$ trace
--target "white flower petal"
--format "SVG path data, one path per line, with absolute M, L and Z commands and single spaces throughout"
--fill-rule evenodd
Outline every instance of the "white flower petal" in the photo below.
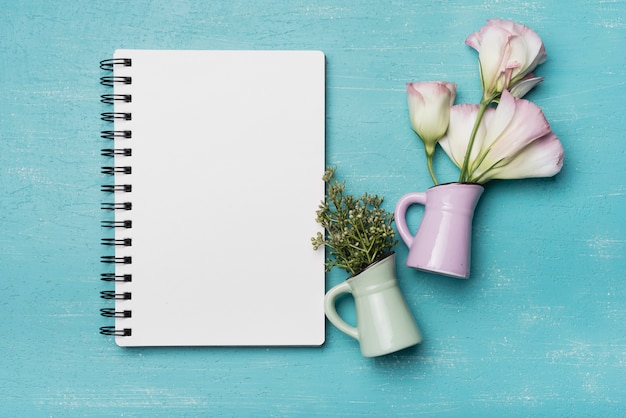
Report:
M 532 88 L 538 84 L 543 81 L 543 77 L 536 77 L 531 73 L 510 88 L 510 93 L 517 98 L 521 98 L 527 94 Z
M 564 152 L 562 145 L 555 134 L 551 132 L 545 136 L 534 141 L 528 145 L 522 150 L 510 161 L 505 165 L 489 171 L 485 177 L 481 179 L 481 183 L 493 179 L 516 179 L 538 177 L 550 177 L 555 175 L 561 170 L 563 162 Z
M 442 148 L 455 164 L 460 168 L 462 167 L 464 158 L 466 152 L 472 129 L 477 117 L 479 106 L 472 104 L 462 104 L 453 106 L 450 110 L 450 123 L 446 135 L 438 141 Z M 483 122 L 478 132 L 473 149 L 473 156 L 477 155 L 484 135 Z
M 490 151 L 490 159 L 495 160 L 511 157 L 516 154 L 529 143 L 549 133 L 550 127 L 541 109 L 533 103 L 527 100 L 514 98 L 509 92 L 505 90 L 502 95 L 501 101 L 496 110 L 496 120 L 501 120 L 501 125 L 495 124 L 489 126 L 489 135 L 497 135 L 494 141 L 489 143 Z M 493 134 L 491 130 L 496 130 Z

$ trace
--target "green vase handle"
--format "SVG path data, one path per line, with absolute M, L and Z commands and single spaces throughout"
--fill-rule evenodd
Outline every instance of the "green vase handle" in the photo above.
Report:
M 359 334 L 357 328 L 346 323 L 337 312 L 336 307 L 336 301 L 338 297 L 344 294 L 351 294 L 352 292 L 348 283 L 344 281 L 332 288 L 326 293 L 324 301 L 324 307 L 328 320 L 341 331 L 359 341 Z

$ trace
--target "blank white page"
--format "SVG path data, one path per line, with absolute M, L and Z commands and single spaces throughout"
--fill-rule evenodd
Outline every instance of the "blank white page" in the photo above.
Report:
M 313 251 L 310 240 L 320 229 L 315 222 L 315 212 L 324 195 L 325 95 L 325 57 L 320 51 L 177 51 L 117 50 L 114 58 L 131 58 L 131 67 L 115 66 L 114 76 L 132 76 L 132 84 L 115 86 L 115 94 L 131 94 L 131 103 L 115 102 L 115 112 L 130 112 L 132 120 L 115 120 L 115 130 L 131 130 L 131 139 L 115 139 L 116 148 L 132 148 L 132 157 L 115 156 L 115 166 L 132 166 L 132 174 L 115 174 L 115 184 L 132 184 L 132 191 L 115 193 L 115 202 L 132 202 L 132 211 L 116 210 L 115 220 L 132 220 L 132 229 L 116 228 L 116 239 L 132 238 L 132 246 L 116 248 L 116 257 L 132 256 L 132 264 L 116 264 L 116 274 L 132 273 L 132 283 L 116 283 L 116 293 L 131 292 L 131 300 L 116 300 L 116 311 L 131 310 L 131 318 L 116 318 L 116 328 L 131 328 L 131 335 L 115 337 L 119 346 L 278 345 L 321 345 L 325 339 L 324 294 L 324 251 Z

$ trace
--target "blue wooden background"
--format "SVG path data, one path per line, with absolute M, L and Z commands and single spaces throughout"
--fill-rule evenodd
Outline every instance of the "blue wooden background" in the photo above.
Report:
M 334 416 L 619 416 L 626 408 L 626 176 L 626 136 L 623 122 L 626 109 L 626 4 L 625 0 L 486 1 L 480 0 L 418 1 L 279 0 L 239 1 L 0 1 L 0 416 Z M 321 49 L 327 54 L 327 163 L 336 165 L 352 191 L 383 194 L 390 210 L 401 194 L 430 187 L 421 148 L 408 123 L 404 86 L 407 81 L 444 79 L 458 83 L 458 102 L 476 102 L 480 95 L 476 54 L 463 40 L 491 17 L 509 18 L 533 27 L 545 42 L 549 60 L 536 71 L 546 80 L 527 97 L 539 104 L 566 148 L 565 166 L 557 178 L 493 183 L 483 195 L 475 216 L 473 274 L 467 282 L 398 268 L 399 281 L 426 339 L 421 346 L 374 360 L 361 357 L 355 342 L 328 325 L 326 344 L 320 348 L 220 348 L 122 349 L 96 331 L 107 322 L 99 316 L 100 201 L 102 129 L 98 62 L 119 48 L 200 49 Z M 440 180 L 454 180 L 457 174 L 444 157 L 435 161 Z M 328 288 L 345 278 L 340 271 L 327 275 Z M 407 250 L 400 244 L 397 255 L 402 260 Z

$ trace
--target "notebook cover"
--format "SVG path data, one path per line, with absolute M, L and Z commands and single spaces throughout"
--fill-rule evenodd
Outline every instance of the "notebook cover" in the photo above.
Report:
M 115 102 L 114 111 L 131 113 L 131 120 L 115 119 L 115 129 L 132 131 L 132 139 L 115 138 L 115 147 L 131 147 L 133 156 L 115 156 L 115 166 L 132 166 L 132 174 L 115 174 L 115 185 L 132 184 L 132 192 L 115 192 L 115 203 L 132 202 L 132 210 L 115 211 L 116 221 L 132 220 L 132 229 L 116 228 L 116 239 L 132 239 L 132 246 L 116 246 L 115 257 L 132 256 L 132 264 L 116 264 L 116 274 L 132 273 L 132 283 L 116 282 L 116 293 L 131 292 L 130 300 L 116 300 L 116 311 L 131 310 L 131 318 L 116 318 L 116 328 L 132 329 L 131 335 L 115 337 L 119 346 L 321 345 L 325 339 L 323 250 L 314 252 L 309 239 L 321 230 L 315 222 L 315 211 L 324 195 L 325 83 L 325 57 L 320 51 L 175 51 L 117 50 L 114 58 L 132 58 L 131 67 L 115 66 L 114 76 L 131 76 L 132 84 L 115 84 L 115 94 L 131 94 L 132 102 Z

